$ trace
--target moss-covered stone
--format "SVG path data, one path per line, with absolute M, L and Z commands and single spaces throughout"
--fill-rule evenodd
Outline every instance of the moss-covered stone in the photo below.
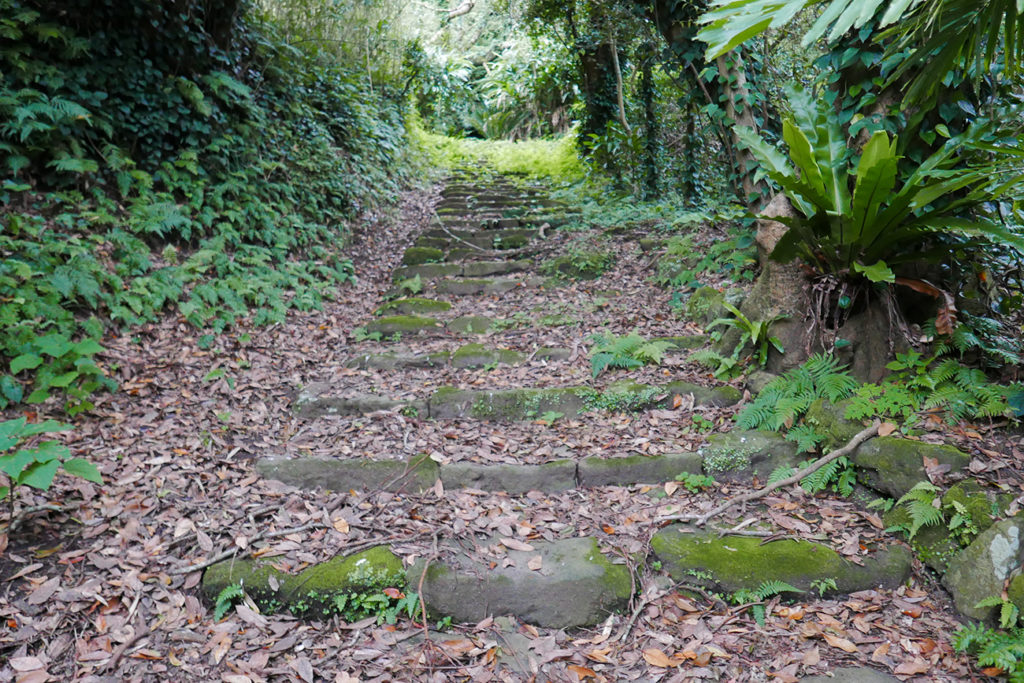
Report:
M 726 407 L 734 405 L 740 401 L 742 394 L 734 387 L 730 386 L 708 387 L 681 381 L 675 381 L 663 386 L 665 392 L 674 395 L 694 395 L 695 404 L 705 406 Z
M 572 350 L 559 348 L 543 347 L 536 351 L 533 355 L 534 360 L 545 361 L 566 361 L 570 359 L 572 355 Z
M 514 420 L 533 419 L 548 411 L 560 412 L 569 417 L 577 415 L 583 409 L 586 397 L 593 395 L 593 390 L 583 387 L 544 389 L 519 389 L 490 391 L 462 390 L 449 387 L 441 387 L 428 399 L 430 417 L 437 419 L 468 418 L 491 420 Z
M 461 316 L 448 322 L 446 327 L 448 331 L 460 334 L 483 334 L 490 330 L 493 323 L 492 319 L 482 316 Z
M 450 354 L 445 351 L 422 354 L 396 353 L 370 354 L 364 354 L 350 360 L 346 365 L 347 367 L 365 369 L 369 368 L 378 369 L 423 368 L 439 367 L 447 365 L 450 359 Z
M 624 486 L 645 483 L 656 484 L 674 480 L 676 476 L 684 472 L 699 474 L 702 470 L 702 457 L 696 453 L 677 453 L 658 456 L 644 456 L 640 455 L 607 458 L 591 457 L 584 458 L 578 462 L 578 476 L 581 486 L 591 487 L 602 486 Z
M 1024 518 L 1018 516 L 995 523 L 950 561 L 948 569 L 941 581 L 950 592 L 957 610 L 966 617 L 993 622 L 997 609 L 993 607 L 977 607 L 978 603 L 987 598 L 1000 595 L 1007 580 L 1015 573 L 1019 573 L 1024 546 Z
M 335 598 L 356 593 L 377 592 L 388 587 L 402 587 L 405 583 L 405 571 L 401 560 L 386 546 L 379 546 L 345 557 L 338 557 L 311 567 L 296 575 L 291 575 L 276 569 L 263 562 L 248 560 L 229 560 L 209 567 L 203 575 L 202 592 L 212 603 L 225 587 L 239 583 L 265 613 L 285 609 L 297 615 L 321 618 L 336 613 Z
M 863 567 L 846 560 L 828 546 L 810 542 L 786 539 L 765 543 L 760 538 L 741 536 L 720 536 L 715 530 L 691 533 L 679 525 L 659 530 L 651 540 L 651 547 L 656 557 L 674 579 L 691 581 L 703 577 L 712 587 L 731 592 L 742 589 L 755 589 L 766 581 L 783 581 L 803 590 L 810 590 L 815 581 L 834 579 L 839 594 L 880 587 L 895 588 L 908 578 L 911 567 L 911 553 L 901 546 L 894 546 L 865 558 Z
M 450 240 L 439 236 L 431 237 L 433 236 L 422 235 L 414 242 L 415 246 L 422 247 L 432 248 L 440 250 L 444 250 L 448 248 Z
M 483 344 L 475 343 L 462 346 L 452 354 L 451 364 L 457 368 L 470 368 L 483 367 L 494 364 L 516 365 L 522 362 L 526 357 L 522 354 L 510 349 L 498 349 L 485 347 Z
M 600 623 L 611 613 L 625 608 L 632 592 L 630 574 L 625 565 L 615 564 L 601 553 L 595 538 L 586 537 L 560 540 L 552 542 L 532 541 L 533 551 L 507 551 L 508 562 L 492 568 L 485 557 L 467 555 L 458 545 L 445 555 L 450 563 L 432 562 L 428 568 L 421 559 L 408 570 L 407 581 L 411 585 L 423 585 L 422 595 L 433 617 L 450 616 L 456 622 L 475 623 L 489 616 L 513 615 L 523 622 L 546 628 L 572 628 Z M 542 567 L 534 572 L 526 564 L 539 555 Z
M 494 237 L 492 243 L 493 249 L 506 250 L 513 250 L 523 248 L 530 242 L 530 238 L 526 233 L 532 231 L 505 231 L 506 234 Z
M 505 278 L 490 279 L 468 278 L 439 281 L 436 286 L 437 292 L 454 295 L 465 296 L 498 294 L 513 290 L 521 285 L 521 280 Z
M 559 256 L 545 262 L 542 266 L 542 271 L 549 275 L 565 278 L 584 280 L 592 280 L 596 279 L 613 266 L 616 260 L 614 254 L 610 252 L 588 251 L 579 251 Z
M 335 387 L 329 383 L 313 383 L 298 392 L 292 406 L 297 415 L 304 418 L 314 418 L 329 415 L 356 415 L 379 411 L 400 410 L 408 407 L 419 410 L 421 406 L 425 409 L 425 404 L 417 401 L 404 401 L 396 400 L 374 394 L 335 393 Z
M 513 261 L 482 261 L 465 263 L 461 274 L 466 277 L 483 277 L 520 272 L 530 269 L 532 262 L 525 260 L 517 260 Z
M 440 248 L 420 246 L 414 246 L 406 249 L 403 255 L 402 263 L 406 266 L 417 266 L 423 264 L 442 261 L 444 257 L 444 251 Z
M 386 314 L 395 315 L 413 315 L 444 312 L 452 309 L 452 304 L 448 302 L 418 297 L 413 297 L 394 300 L 383 305 L 375 311 L 375 315 L 382 315 Z
M 685 310 L 686 318 L 704 327 L 708 325 L 717 318 L 727 316 L 727 312 L 723 305 L 725 298 L 724 293 L 710 286 L 704 286 L 695 290 L 686 301 Z
M 940 465 L 948 465 L 951 472 L 958 472 L 969 464 L 971 458 L 952 446 L 932 444 L 889 436 L 872 439 L 860 446 L 851 457 L 853 464 L 864 470 L 862 480 L 869 486 L 894 498 L 900 498 L 917 483 L 928 479 L 923 464 L 924 457 L 937 460 Z
M 775 432 L 735 430 L 727 433 L 711 435 L 699 452 L 703 458 L 703 467 L 705 472 L 720 480 L 747 483 L 756 475 L 761 482 L 765 481 L 774 470 L 780 467 L 792 467 L 799 463 L 800 458 L 796 453 L 796 445 Z
M 560 460 L 538 465 L 485 465 L 463 462 L 440 466 L 440 478 L 446 489 L 470 488 L 488 491 L 503 491 L 511 495 L 520 495 L 534 490 L 546 492 L 556 492 L 576 488 L 576 464 L 569 460 Z
M 834 448 L 848 443 L 863 427 L 860 423 L 845 419 L 844 415 L 849 402 L 845 401 L 835 405 L 825 399 L 819 399 L 811 404 L 805 416 L 805 422 L 816 428 L 819 433 L 825 435 L 827 439 L 825 445 L 829 448 Z
M 638 245 L 642 252 L 647 253 L 658 250 L 664 246 L 666 240 L 658 238 L 642 238 L 638 241 Z
M 302 457 L 293 459 L 283 458 L 265 458 L 256 462 L 256 470 L 265 478 L 277 480 L 304 490 L 323 489 L 337 491 L 385 489 L 391 491 L 407 491 L 416 492 L 429 490 L 436 482 L 439 471 L 437 463 L 425 455 L 417 455 L 407 461 Z
M 441 332 L 444 324 L 433 318 L 409 315 L 398 315 L 396 316 L 387 316 L 371 322 L 365 326 L 368 333 L 379 333 L 385 336 L 398 335 L 413 335 L 435 333 Z
M 435 263 L 431 264 L 424 264 L 416 266 L 408 266 L 396 268 L 393 274 L 393 278 L 395 282 L 420 276 L 422 280 L 428 280 L 451 276 L 458 276 L 462 274 L 463 265 L 451 263 Z

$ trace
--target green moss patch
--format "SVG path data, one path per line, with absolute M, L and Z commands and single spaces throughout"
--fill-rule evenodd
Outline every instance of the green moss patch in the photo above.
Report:
M 400 315 L 383 317 L 367 324 L 366 328 L 369 333 L 376 332 L 386 336 L 395 334 L 404 335 L 412 335 L 424 333 L 436 333 L 441 331 L 443 325 L 437 320 L 432 318 L 409 315 Z
M 415 266 L 428 263 L 438 262 L 444 259 L 444 251 L 440 248 L 420 246 L 414 246 L 407 248 L 403 255 L 402 264 L 406 266 Z
M 452 354 L 451 361 L 454 368 L 470 368 L 483 367 L 494 364 L 516 365 L 522 362 L 525 358 L 524 354 L 508 349 L 498 349 L 488 348 L 481 344 L 475 343 L 462 346 Z

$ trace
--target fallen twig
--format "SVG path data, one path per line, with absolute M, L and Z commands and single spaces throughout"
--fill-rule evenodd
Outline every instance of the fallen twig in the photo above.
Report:
M 710 511 L 702 515 L 685 514 L 661 517 L 658 521 L 680 521 L 691 522 L 698 526 L 704 526 L 711 518 L 720 514 L 734 505 L 759 499 L 775 490 L 798 483 L 804 478 L 830 462 L 850 453 L 865 441 L 877 434 L 881 423 L 876 420 L 871 426 L 856 434 L 846 445 L 827 454 L 785 479 L 775 482 L 755 491 L 737 496 L 728 500 Z

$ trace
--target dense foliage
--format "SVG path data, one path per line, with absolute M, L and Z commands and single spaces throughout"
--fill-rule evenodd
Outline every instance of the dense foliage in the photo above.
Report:
M 393 195 L 403 150 L 404 128 L 398 94 L 385 83 L 369 88 L 363 70 L 354 69 L 317 44 L 290 45 L 273 22 L 245 2 L 149 2 L 0 0 L 0 26 L 5 40 L 0 55 L 0 165 L 4 170 L 0 273 L 0 354 L 13 361 L 0 378 L 0 403 L 45 400 L 54 390 L 65 393 L 70 411 L 88 407 L 87 394 L 108 382 L 92 358 L 103 349 L 97 342 L 110 325 L 136 325 L 173 306 L 193 325 L 222 329 L 249 314 L 257 324 L 281 320 L 288 308 L 311 309 L 353 275 L 342 251 L 350 220 Z

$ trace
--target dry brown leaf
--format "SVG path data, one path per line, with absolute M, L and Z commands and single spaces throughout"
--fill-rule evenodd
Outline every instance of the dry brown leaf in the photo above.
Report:
M 538 571 L 542 568 L 543 564 L 543 559 L 541 555 L 536 555 L 528 560 L 527 565 L 529 569 L 534 571 Z
M 32 591 L 27 600 L 30 605 L 39 605 L 49 600 L 60 586 L 59 576 L 55 576 L 41 584 Z
M 8 662 L 12 669 L 13 669 L 17 672 L 26 672 L 44 668 L 44 664 L 38 657 L 32 656 L 25 656 L 23 657 L 13 657 Z
M 339 533 L 344 534 L 348 534 L 350 530 L 349 524 L 346 519 L 342 517 L 338 517 L 332 520 L 332 525 L 335 530 Z
M 313 683 L 314 679 L 314 671 L 311 661 L 306 657 L 299 657 L 288 663 L 294 669 L 301 679 L 307 683 Z
M 599 663 L 611 664 L 614 662 L 607 656 L 611 651 L 613 649 L 609 647 L 604 649 L 594 650 L 584 653 L 585 657 Z
M 533 551 L 536 548 L 528 543 L 513 538 L 503 537 L 500 540 L 501 544 L 512 550 L 527 552 Z
M 895 432 L 898 428 L 896 424 L 889 422 L 884 422 L 879 426 L 878 431 L 878 436 L 883 437 L 888 436 Z
M 801 661 L 802 664 L 806 666 L 815 666 L 820 663 L 821 660 L 819 647 L 815 646 L 804 652 Z
M 858 648 L 850 640 L 825 632 L 822 635 L 826 642 L 830 645 L 849 653 L 854 653 L 859 652 Z
M 663 668 L 674 668 L 679 662 L 671 660 L 665 652 L 655 648 L 649 648 L 642 651 L 643 656 L 646 661 L 653 666 Z
M 589 678 L 597 678 L 597 675 L 595 671 L 586 667 L 574 664 L 570 664 L 566 668 L 575 675 L 580 682 Z
M 664 484 L 664 488 L 666 495 L 671 496 L 683 485 L 679 482 L 673 481 L 669 481 Z
M 920 657 L 916 657 L 911 660 L 906 660 L 897 666 L 893 673 L 900 675 L 909 675 L 926 673 L 931 670 L 931 666 L 927 661 Z
M 872 654 L 871 660 L 879 663 L 883 663 L 887 660 L 887 656 L 891 646 L 889 642 L 884 642 L 875 649 Z

